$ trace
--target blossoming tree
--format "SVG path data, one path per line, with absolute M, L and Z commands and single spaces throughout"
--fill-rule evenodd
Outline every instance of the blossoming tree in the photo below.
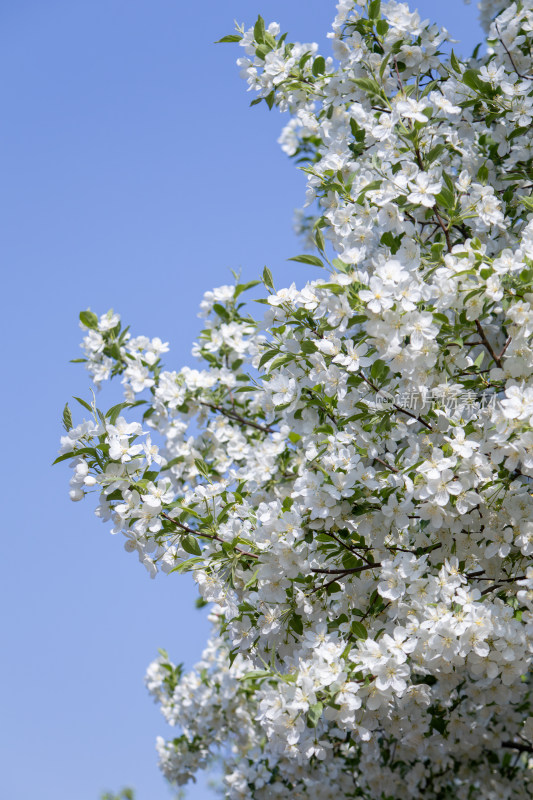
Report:
M 147 684 L 177 736 L 157 743 L 162 771 L 181 786 L 217 757 L 222 761 L 227 798 L 365 798 L 372 800 L 532 797 L 533 717 L 531 687 L 533 640 L 533 346 L 533 149 L 530 133 L 533 116 L 533 0 L 483 2 L 482 14 L 488 33 L 487 51 L 463 62 L 446 45 L 447 33 L 398 2 L 340 0 L 330 36 L 334 57 L 321 57 L 315 44 L 289 44 L 277 24 L 257 23 L 224 38 L 244 48 L 238 64 L 256 98 L 291 114 L 280 143 L 308 175 L 306 207 L 299 223 L 314 251 L 294 259 L 323 269 L 305 287 L 277 289 L 267 268 L 263 274 L 262 318 L 256 322 L 242 298 L 253 284 L 222 286 L 206 294 L 200 308 L 206 325 L 193 351 L 203 365 L 175 371 L 161 364 L 168 344 L 128 333 L 116 313 L 81 312 L 85 363 L 96 385 L 120 375 L 126 400 L 105 412 L 82 400 L 87 419 L 75 425 L 67 405 L 60 460 L 70 460 L 72 500 L 98 489 L 98 513 L 152 574 L 192 571 L 214 630 L 199 665 L 187 674 L 163 652 L 148 669 Z

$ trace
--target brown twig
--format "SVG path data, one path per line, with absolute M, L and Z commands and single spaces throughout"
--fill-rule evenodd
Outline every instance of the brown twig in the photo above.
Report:
M 380 561 L 372 564 L 359 566 L 360 567 L 337 569 L 315 568 L 311 570 L 314 574 L 343 575 L 352 574 L 361 572 L 366 570 L 371 569 L 379 568 L 381 565 Z
M 506 741 L 501 743 L 501 747 L 507 748 L 514 749 L 518 751 L 523 752 L 533 753 L 533 746 L 527 744 L 517 743 L 510 741 Z
M 428 429 L 428 430 L 433 431 L 432 426 L 420 416 L 415 414 L 404 408 L 394 403 L 390 403 L 394 408 L 400 412 L 418 421 Z M 359 373 L 364 382 L 368 385 L 377 393 L 381 390 L 360 371 Z
M 509 336 L 506 341 L 498 357 L 501 360 L 503 356 L 507 350 L 512 340 L 512 336 Z
M 210 403 L 204 401 L 200 401 L 200 405 L 207 407 L 219 413 L 228 418 L 238 422 L 243 425 L 253 428 L 265 433 L 273 433 L 276 431 L 268 426 L 264 426 L 245 418 L 233 411 L 224 408 L 218 405 Z
M 526 80 L 533 80 L 531 76 L 524 75 L 518 71 L 518 70 L 511 54 L 503 40 L 500 33 L 497 22 L 495 24 L 496 29 L 498 32 L 498 36 L 499 40 L 508 56 L 514 70 L 519 77 Z
M 481 339 L 483 344 L 487 350 L 494 361 L 497 367 L 501 368 L 501 357 L 496 354 L 493 349 L 492 346 L 487 338 L 479 319 L 475 320 L 476 327 Z
M 379 463 L 388 469 L 395 473 L 398 473 L 399 471 L 398 469 L 380 458 L 373 456 L 373 460 Z
M 228 542 L 214 534 L 208 534 L 191 528 L 170 516 L 164 512 L 161 512 L 161 516 L 184 532 L 196 536 L 210 540 L 219 542 L 224 544 L 228 544 Z M 239 548 L 235 548 L 235 552 L 241 555 L 255 559 L 260 557 L 256 554 L 242 550 Z
M 394 65 L 398 83 L 398 85 L 401 91 L 403 91 L 403 85 L 399 71 L 396 57 L 394 57 L 393 62 L 394 60 Z
M 440 226 L 444 233 L 446 241 L 448 252 L 452 253 L 452 246 L 448 228 L 445 225 L 437 209 L 436 204 L 433 208 L 434 213 L 438 221 L 438 225 Z

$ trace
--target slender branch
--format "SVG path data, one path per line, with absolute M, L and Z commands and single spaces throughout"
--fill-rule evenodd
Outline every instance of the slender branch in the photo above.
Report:
M 358 567 L 352 568 L 335 569 L 315 568 L 310 571 L 317 574 L 340 575 L 344 575 L 358 573 L 370 569 L 380 568 L 381 564 L 380 562 L 375 562 L 377 563 L 367 565 L 363 565 Z
M 420 416 L 415 414 L 404 408 L 394 403 L 390 403 L 394 408 L 400 412 L 418 421 L 428 429 L 428 430 L 433 431 L 432 426 Z M 377 393 L 381 390 L 360 371 L 359 373 L 365 383 L 366 383 Z
M 452 246 L 448 228 L 447 228 L 442 219 L 437 209 L 436 204 L 432 209 L 436 217 L 439 225 L 443 231 L 445 236 L 448 252 L 452 252 Z
M 523 74 L 519 72 L 511 54 L 509 50 L 503 40 L 497 23 L 495 23 L 496 30 L 498 31 L 498 36 L 499 40 L 505 51 L 508 56 L 514 70 L 519 77 L 526 80 L 533 80 L 533 78 L 529 76 Z
M 388 469 L 395 473 L 398 473 L 399 471 L 398 469 L 384 460 L 381 459 L 377 457 L 374 456 L 372 457 L 374 461 L 379 463 Z
M 498 357 L 501 360 L 503 356 L 507 350 L 512 340 L 512 336 L 509 336 L 506 341 Z
M 245 418 L 233 411 L 226 409 L 221 406 L 203 401 L 200 401 L 200 405 L 207 407 L 225 416 L 246 426 L 251 427 L 265 433 L 273 433 L 276 431 L 268 426 L 264 426 Z
M 497 366 L 497 367 L 501 368 L 501 357 L 496 354 L 492 346 L 487 338 L 484 330 L 478 318 L 475 320 L 476 328 L 485 347 L 491 356 Z
M 326 588 L 333 583 L 340 577 L 344 577 L 350 574 L 358 573 L 363 571 L 381 566 L 380 562 L 369 566 L 365 565 L 359 567 L 346 569 L 312 569 L 311 571 L 316 574 L 324 574 L 335 576 L 328 581 L 313 588 L 308 596 L 310 596 L 315 593 Z
M 398 65 L 396 57 L 394 57 L 393 62 L 394 60 L 394 65 L 398 83 L 398 85 L 401 91 L 403 91 L 403 85 L 401 77 L 399 72 Z
M 164 512 L 161 512 L 161 516 L 184 532 L 206 539 L 219 542 L 223 544 L 229 544 L 224 539 L 214 534 L 208 534 L 191 528 L 170 516 Z M 256 554 L 242 550 L 239 548 L 235 548 L 235 552 L 241 555 L 255 559 L 260 557 Z
M 501 747 L 507 748 L 514 749 L 521 752 L 533 753 L 533 746 L 525 744 L 512 742 L 513 741 L 506 741 L 501 743 Z

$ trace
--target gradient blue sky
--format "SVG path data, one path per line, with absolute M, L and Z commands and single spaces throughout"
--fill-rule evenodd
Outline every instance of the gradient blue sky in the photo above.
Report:
M 142 686 L 145 668 L 160 646 L 191 666 L 198 657 L 208 630 L 203 614 L 195 610 L 191 579 L 175 575 L 151 581 L 138 563 L 93 515 L 91 501 L 72 505 L 67 496 L 68 467 L 49 467 L 58 448 L 60 410 L 72 394 L 88 395 L 88 380 L 82 367 L 67 363 L 78 355 L 77 311 L 88 306 L 99 312 L 115 307 L 136 333 L 162 337 L 172 345 L 166 362 L 174 368 L 191 361 L 190 346 L 199 326 L 195 311 L 205 289 L 230 281 L 229 269 L 241 269 L 245 279 L 254 279 L 267 263 L 279 285 L 314 274 L 285 260 L 301 251 L 291 227 L 293 210 L 302 201 L 304 180 L 275 144 L 283 121 L 261 105 L 253 109 L 236 67 L 237 47 L 212 43 L 233 29 L 233 18 L 252 24 L 260 11 L 267 21 L 277 20 L 293 39 L 323 42 L 335 8 L 330 0 L 205 0 L 201 4 L 168 0 L 20 0 L 0 5 L 2 97 L 0 156 L 3 180 L 1 198 L 1 254 L 4 278 L 4 462 L 3 498 L 4 540 L 2 659 L 0 665 L 0 796 L 14 800 L 97 800 L 100 790 L 135 785 L 139 800 L 157 800 L 170 797 L 156 767 L 154 736 L 168 731 Z M 462 0 L 420 1 L 418 7 L 461 39 L 458 51 L 469 53 L 481 37 L 474 5 L 464 8 Z M 204 800 L 212 795 L 200 784 L 187 795 L 194 800 Z

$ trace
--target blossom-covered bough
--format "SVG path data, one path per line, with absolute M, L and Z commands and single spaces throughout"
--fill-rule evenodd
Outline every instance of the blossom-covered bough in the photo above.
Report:
M 533 63 L 533 0 L 481 4 L 489 38 L 486 52 L 467 61 L 445 54 L 447 34 L 398 2 L 340 0 L 331 35 L 333 58 L 320 56 L 316 45 L 289 44 L 276 24 L 258 23 L 223 39 L 243 46 L 240 68 L 256 98 L 291 114 L 280 143 L 308 173 L 307 209 L 300 222 L 316 253 L 295 259 L 324 269 L 303 288 L 275 289 L 269 270 L 264 271 L 263 319 L 253 320 L 243 294 L 252 285 L 221 286 L 204 296 L 205 327 L 193 351 L 203 363 L 198 369 L 166 370 L 160 361 L 168 345 L 123 331 L 117 314 L 81 313 L 86 364 L 96 384 L 121 375 L 126 401 L 103 414 L 87 402 L 88 418 L 74 428 L 67 406 L 61 458 L 72 462 L 71 498 L 79 501 L 92 487 L 100 493 L 97 515 L 111 522 L 150 573 L 192 571 L 203 600 L 211 603 L 213 634 L 197 668 L 186 674 L 164 653 L 148 669 L 147 684 L 177 736 L 157 743 L 163 773 L 183 785 L 216 757 L 222 760 L 227 798 L 365 798 L 369 800 L 530 798 L 533 794 L 533 716 L 530 673 L 533 654 L 533 196 Z

